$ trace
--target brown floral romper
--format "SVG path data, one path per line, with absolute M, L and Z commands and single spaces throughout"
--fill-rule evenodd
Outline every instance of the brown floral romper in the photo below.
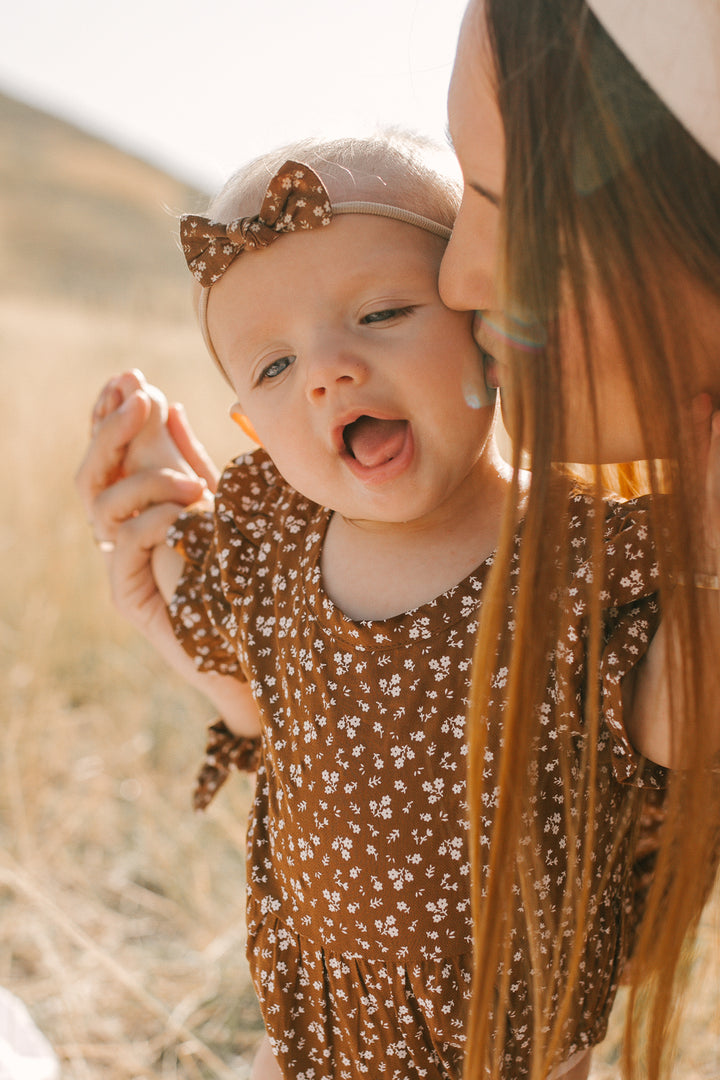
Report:
M 201 669 L 234 674 L 249 680 L 262 717 L 263 749 L 248 837 L 247 906 L 249 962 L 270 1039 L 285 1076 L 299 1080 L 458 1078 L 462 1075 L 465 1012 L 470 990 L 472 935 L 467 831 L 465 714 L 483 585 L 491 559 L 433 603 L 382 622 L 352 622 L 323 593 L 319 559 L 330 514 L 286 486 L 263 450 L 239 459 L 224 472 L 212 517 L 187 513 L 175 524 L 174 541 L 187 558 L 186 570 L 170 609 L 176 633 Z M 607 832 L 597 840 L 610 847 L 617 820 L 638 764 L 621 724 L 619 681 L 645 650 L 655 610 L 645 510 L 626 504 L 608 509 L 607 548 L 619 566 L 609 607 L 602 763 Z M 587 952 L 588 987 L 582 987 L 563 1051 L 564 1058 L 602 1038 L 616 987 L 623 934 L 623 890 L 627 888 L 628 839 Z M 507 1036 L 507 1077 L 526 1076 L 531 1007 L 525 959 L 514 973 L 512 1026 Z M 556 789 L 537 813 L 549 817 L 557 813 Z M 568 628 L 573 642 L 583 640 L 581 613 Z M 621 572 L 633 549 L 637 574 L 625 581 Z

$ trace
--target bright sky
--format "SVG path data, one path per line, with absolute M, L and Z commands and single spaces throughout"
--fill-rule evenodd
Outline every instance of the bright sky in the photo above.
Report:
M 444 140 L 446 93 L 465 0 L 223 0 L 22 0 L 4 5 L 0 60 L 0 90 L 65 118 L 189 180 L 214 190 L 247 159 L 297 137 L 368 132 L 379 124 L 400 124 Z

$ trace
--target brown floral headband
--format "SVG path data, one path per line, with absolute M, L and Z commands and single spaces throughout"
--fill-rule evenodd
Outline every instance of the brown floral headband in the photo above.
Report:
M 410 211 L 386 204 L 360 201 L 332 204 L 321 178 L 308 165 L 288 160 L 284 163 L 270 181 L 258 215 L 238 219 L 227 226 L 196 215 L 184 215 L 180 221 L 180 237 L 183 251 L 190 271 L 202 287 L 198 312 L 203 338 L 210 354 L 225 378 L 229 380 L 210 338 L 207 322 L 207 304 L 209 291 L 241 253 L 265 248 L 284 233 L 324 227 L 330 224 L 334 215 L 354 213 L 387 217 L 422 228 L 446 240 L 450 239 L 451 231 L 448 227 Z

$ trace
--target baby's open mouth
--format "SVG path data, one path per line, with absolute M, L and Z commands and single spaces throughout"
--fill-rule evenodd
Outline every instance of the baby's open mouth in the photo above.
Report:
M 386 420 L 366 415 L 361 416 L 343 429 L 343 438 L 345 447 L 355 460 L 365 467 L 374 467 L 392 460 L 402 449 L 406 438 L 408 422 L 402 419 Z

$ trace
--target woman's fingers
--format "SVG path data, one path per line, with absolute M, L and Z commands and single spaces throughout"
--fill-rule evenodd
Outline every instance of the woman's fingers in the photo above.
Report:
M 145 381 L 142 372 L 137 369 L 133 369 L 112 377 L 104 385 L 99 393 L 91 415 L 91 434 L 94 436 L 99 426 L 106 417 L 119 408 L 130 395 L 143 388 Z
M 152 564 L 154 549 L 164 544 L 168 530 L 182 510 L 182 506 L 171 504 L 154 506 L 135 517 L 127 520 L 118 528 L 116 545 L 108 560 L 108 571 L 113 601 L 119 612 L 138 628 L 153 647 L 182 678 L 207 693 L 206 676 L 198 683 L 198 672 L 193 660 L 180 644 L 173 631 L 165 601 L 157 587 Z M 212 700 L 224 701 L 222 691 L 208 694 Z M 224 677 L 215 677 L 222 682 Z
M 170 406 L 168 412 L 167 427 L 180 452 L 188 462 L 195 473 L 205 481 L 210 490 L 214 492 L 217 488 L 219 472 L 203 445 L 196 437 L 187 419 L 182 405 L 176 403 Z
M 153 550 L 165 542 L 167 531 L 184 507 L 172 504 L 154 506 L 122 524 L 117 531 L 117 540 L 114 550 L 108 558 L 108 571 L 113 601 L 119 612 L 137 627 L 155 649 L 183 678 L 192 684 L 197 678 L 197 671 L 192 660 L 179 643 L 172 629 L 166 604 L 157 587 L 152 566 Z
M 149 416 L 151 405 L 147 384 L 140 370 L 130 370 L 110 379 L 101 389 L 93 410 L 91 442 L 76 474 L 76 486 L 97 543 L 110 562 L 118 531 L 121 525 L 154 504 L 174 503 L 182 506 L 197 501 L 216 487 L 218 474 L 205 449 L 195 436 L 179 406 L 173 406 L 169 428 L 173 440 L 198 477 L 171 468 L 143 469 L 125 476 L 128 448 L 143 431 Z
M 145 394 L 134 393 L 118 407 L 103 417 L 93 418 L 93 433 L 90 444 L 75 477 L 76 487 L 88 515 L 92 514 L 93 503 L 97 495 L 121 476 L 123 462 L 128 445 L 143 426 L 148 415 L 150 403 Z M 106 387 L 101 393 L 104 403 L 100 410 L 101 413 L 115 393 Z
M 181 507 L 197 501 L 207 492 L 201 479 L 192 479 L 185 474 L 169 470 L 146 470 L 121 479 L 98 493 L 92 502 L 90 511 L 91 523 L 96 541 L 116 541 L 119 528 L 125 522 L 156 504 L 173 503 Z
M 111 589 L 114 603 L 122 614 L 138 626 L 151 638 L 152 623 L 165 605 L 158 591 L 152 571 L 151 560 L 153 549 L 165 543 L 167 532 L 182 510 L 184 506 L 171 503 L 154 505 L 117 526 L 114 551 L 108 560 Z

